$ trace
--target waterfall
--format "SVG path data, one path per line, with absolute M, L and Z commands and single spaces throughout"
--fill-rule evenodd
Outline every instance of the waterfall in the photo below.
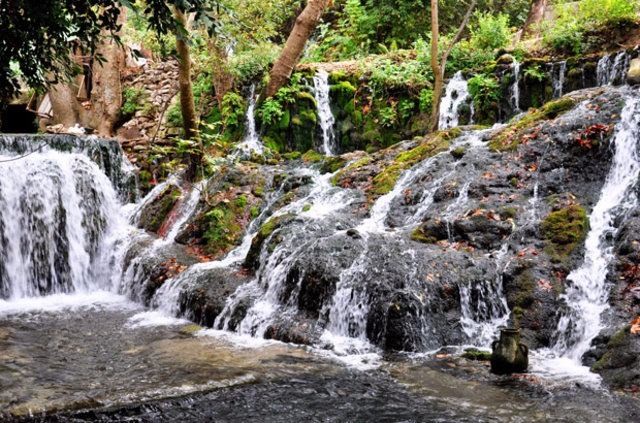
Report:
M 73 146 L 74 139 L 64 139 L 66 152 L 53 150 L 60 147 L 61 137 L 33 137 L 46 144 L 36 152 L 24 156 L 18 139 L 11 145 L 5 142 L 0 153 L 0 172 L 3 176 L 0 180 L 0 298 L 12 300 L 58 293 L 85 292 L 100 290 L 111 290 L 118 284 L 112 267 L 118 263 L 121 253 L 119 246 L 129 227 L 123 214 L 118 194 L 108 175 L 85 154 L 79 153 L 92 143 L 98 150 L 112 148 L 107 141 L 79 139 Z M 125 172 L 121 169 L 115 169 L 116 162 L 112 161 L 108 171 L 114 179 Z
M 330 103 L 330 95 L 329 76 L 327 72 L 323 70 L 319 70 L 313 79 L 315 97 L 317 104 L 317 112 L 322 133 L 323 147 L 323 151 L 325 155 L 330 156 L 334 155 L 336 148 L 336 139 L 334 127 L 335 125 L 335 119 L 331 110 Z
M 516 113 L 521 112 L 520 105 L 520 90 L 519 86 L 520 80 L 520 74 L 521 64 L 515 59 L 512 65 L 511 65 L 513 72 L 514 81 L 510 89 L 511 95 L 510 99 L 511 105 Z
M 157 240 L 155 244 L 157 246 L 166 245 L 174 241 L 182 228 L 193 214 L 200 200 L 202 190 L 205 189 L 205 182 L 203 181 L 196 184 L 191 188 L 191 192 L 185 198 L 184 194 L 179 200 L 178 203 L 172 212 L 170 218 L 166 220 L 165 224 L 168 225 L 160 228 L 159 232 L 162 236 L 162 238 Z
M 568 308 L 561 316 L 557 329 L 557 339 L 553 348 L 558 355 L 568 357 L 579 364 L 583 355 L 590 347 L 591 342 L 602 329 L 601 315 L 608 307 L 608 288 L 607 279 L 609 266 L 613 258 L 612 243 L 617 229 L 614 225 L 616 220 L 637 206 L 638 200 L 635 189 L 640 173 L 640 158 L 638 152 L 638 141 L 640 137 L 640 99 L 627 97 L 625 106 L 623 110 L 611 144 L 615 150 L 610 170 L 601 192 L 600 198 L 592 211 L 589 219 L 590 229 L 585 242 L 585 253 L 583 263 L 569 274 L 567 288 L 563 297 Z
M 248 106 L 245 119 L 246 131 L 244 139 L 237 147 L 238 151 L 245 156 L 250 156 L 253 154 L 263 154 L 264 150 L 264 147 L 257 133 L 255 118 L 255 109 L 257 98 L 255 91 L 256 87 L 253 84 L 250 89 L 248 100 Z
M 553 89 L 553 98 L 557 98 L 562 96 L 564 92 L 564 86 L 566 70 L 567 62 L 563 60 L 562 62 L 556 63 L 551 64 L 552 83 Z
M 508 244 L 504 243 L 499 251 L 495 254 L 496 276 L 494 280 L 486 280 L 474 282 L 472 286 L 465 284 L 459 284 L 461 309 L 462 315 L 460 321 L 464 333 L 472 344 L 479 347 L 489 348 L 495 338 L 500 326 L 504 326 L 508 321 L 510 313 L 503 291 L 503 273 L 509 263 L 505 261 L 508 250 Z
M 622 51 L 614 55 L 614 54 L 603 56 L 599 61 L 597 67 L 597 80 L 598 86 L 612 85 L 624 83 L 631 59 L 629 54 L 625 51 Z
M 459 71 L 454 76 L 447 85 L 444 96 L 441 102 L 439 125 L 439 129 L 443 130 L 452 128 L 458 126 L 459 118 L 459 107 L 469 100 L 470 96 L 468 90 L 468 84 L 461 72 Z

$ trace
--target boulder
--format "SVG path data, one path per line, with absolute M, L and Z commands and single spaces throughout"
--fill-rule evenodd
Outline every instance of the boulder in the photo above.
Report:
M 636 58 L 631 60 L 629 69 L 627 73 L 627 83 L 631 85 L 636 85 L 640 84 L 640 58 Z

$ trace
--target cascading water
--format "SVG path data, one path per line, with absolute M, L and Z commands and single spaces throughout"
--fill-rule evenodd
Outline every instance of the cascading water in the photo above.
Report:
M 636 97 L 627 97 L 612 143 L 615 150 L 611 167 L 600 196 L 590 215 L 590 229 L 585 242 L 585 254 L 583 264 L 569 274 L 566 292 L 563 296 L 567 306 L 558 324 L 556 341 L 553 350 L 556 354 L 569 358 L 579 364 L 582 356 L 590 347 L 591 342 L 602 329 L 601 315 L 608 307 L 608 286 L 607 281 L 608 269 L 613 257 L 611 240 L 615 238 L 616 229 L 614 222 L 638 204 L 638 198 L 634 189 L 637 184 L 640 173 L 640 162 L 638 141 L 640 137 L 640 100 Z
M 505 325 L 508 321 L 510 313 L 503 291 L 503 273 L 509 263 L 505 260 L 508 250 L 508 245 L 506 242 L 495 255 L 496 275 L 495 280 L 485 280 L 475 283 L 471 286 L 466 284 L 459 284 L 462 317 L 460 321 L 464 333 L 472 344 L 479 347 L 489 348 L 500 327 Z
M 511 93 L 510 100 L 512 108 L 517 113 L 521 111 L 520 106 L 520 74 L 521 64 L 515 59 L 511 66 L 513 73 L 514 81 L 511 87 L 510 92 Z
M 459 120 L 459 110 L 460 106 L 469 101 L 470 97 L 468 89 L 468 85 L 466 80 L 461 72 L 457 72 L 449 82 L 447 85 L 444 96 L 441 103 L 439 125 L 440 130 L 449 129 L 458 126 Z
M 565 77 L 567 64 L 566 60 L 561 62 L 551 64 L 552 83 L 553 89 L 553 98 L 557 98 L 561 97 L 564 93 L 564 89 Z
M 325 155 L 330 156 L 334 155 L 336 150 L 335 121 L 330 105 L 330 95 L 329 76 L 327 72 L 323 70 L 319 70 L 313 78 L 315 98 L 317 103 L 317 112 L 322 133 L 323 147 L 323 151 Z
M 255 109 L 257 98 L 255 91 L 255 85 L 251 85 L 249 96 L 247 101 L 249 105 L 247 109 L 245 122 L 246 128 L 245 136 L 242 142 L 237 145 L 237 149 L 244 155 L 249 156 L 253 154 L 262 154 L 264 151 L 264 147 L 258 135 L 255 120 Z
M 629 54 L 625 51 L 621 51 L 620 53 L 603 56 L 599 61 L 597 67 L 597 82 L 599 87 L 600 86 L 621 84 L 624 82 L 627 71 L 628 70 L 631 58 Z
M 99 290 L 113 290 L 118 282 L 111 266 L 119 264 L 121 250 L 118 246 L 129 229 L 117 194 L 110 179 L 99 166 L 83 153 L 53 151 L 60 138 L 38 138 L 45 145 L 37 152 L 21 157 L 19 148 L 12 153 L 5 142 L 0 157 L 0 167 L 3 177 L 0 183 L 0 297 L 11 300 L 57 293 L 84 292 Z M 72 139 L 65 139 L 67 146 L 66 151 L 83 151 L 86 140 L 80 138 L 75 146 Z M 98 139 L 91 141 L 99 145 Z

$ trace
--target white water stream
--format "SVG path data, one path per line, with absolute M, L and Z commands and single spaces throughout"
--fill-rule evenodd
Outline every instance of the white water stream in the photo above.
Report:
M 459 123 L 459 107 L 470 100 L 470 95 L 468 89 L 468 85 L 466 80 L 461 72 L 457 72 L 449 82 L 445 90 L 445 94 L 441 101 L 439 125 L 439 129 L 443 130 L 457 127 Z
M 317 113 L 322 133 L 323 149 L 323 153 L 328 156 L 334 156 L 336 149 L 335 120 L 330 105 L 330 93 L 329 76 L 327 72 L 323 70 L 319 70 L 313 79 L 315 97 L 317 104 Z

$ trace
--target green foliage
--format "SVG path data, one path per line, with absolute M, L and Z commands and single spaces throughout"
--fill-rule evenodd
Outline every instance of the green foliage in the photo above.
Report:
M 244 98 L 237 93 L 230 91 L 223 97 L 221 111 L 221 116 L 225 127 L 236 128 L 242 126 L 245 113 L 246 105 Z
M 272 43 L 264 42 L 254 46 L 254 47 L 238 53 L 229 59 L 229 68 L 230 72 L 237 80 L 240 83 L 246 82 L 254 80 L 265 73 L 269 68 L 279 53 L 279 48 Z
M 583 24 L 576 19 L 571 15 L 560 14 L 554 25 L 546 28 L 543 32 L 543 43 L 547 46 L 561 52 L 572 54 L 578 54 L 582 52 L 583 48 L 584 28 Z
M 284 111 L 281 103 L 275 98 L 269 98 L 262 103 L 259 109 L 259 111 L 263 125 L 271 126 L 276 124 L 281 119 L 284 114 Z
M 399 55 L 395 57 L 382 57 L 366 63 L 362 67 L 363 72 L 369 74 L 369 84 L 375 94 L 384 92 L 385 90 L 402 87 L 407 88 L 418 89 L 430 86 L 430 81 L 432 77 L 432 72 L 427 62 L 423 62 L 415 59 L 408 59 Z
M 500 100 L 500 87 L 496 78 L 492 75 L 488 76 L 482 74 L 478 74 L 468 80 L 468 89 L 476 108 L 485 110 Z
M 378 112 L 380 126 L 389 128 L 394 126 L 398 121 L 398 115 L 395 106 L 391 105 L 380 109 Z
M 471 35 L 470 40 L 470 44 L 474 47 L 481 50 L 493 50 L 506 47 L 510 40 L 512 32 L 509 26 L 509 16 L 500 13 L 495 15 L 488 13 L 478 12 L 475 16 L 476 23 L 470 29 Z
M 122 94 L 123 100 L 123 104 L 121 108 L 121 113 L 123 118 L 127 119 L 133 116 L 136 112 L 144 109 L 148 101 L 148 95 L 146 91 L 142 88 L 130 87 L 125 87 Z
M 426 113 L 432 111 L 433 99 L 433 90 L 429 89 L 422 89 L 419 94 L 419 109 L 421 113 Z
M 582 0 L 579 5 L 579 19 L 593 26 L 614 26 L 637 21 L 638 7 L 638 1 L 634 0 Z
M 547 73 L 538 65 L 534 65 L 536 66 L 527 67 L 524 72 L 525 79 L 532 81 L 536 81 L 541 82 L 548 78 Z

